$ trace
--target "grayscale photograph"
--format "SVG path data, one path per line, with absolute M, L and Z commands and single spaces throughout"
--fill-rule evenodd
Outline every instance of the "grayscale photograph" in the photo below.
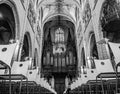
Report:
M 0 0 L 0 94 L 120 94 L 120 0 Z

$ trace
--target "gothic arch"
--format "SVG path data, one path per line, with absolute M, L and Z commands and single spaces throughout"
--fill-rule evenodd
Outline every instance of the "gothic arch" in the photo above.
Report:
M 32 57 L 32 47 L 31 38 L 29 32 L 26 32 L 24 36 L 22 49 L 21 52 L 21 59 L 19 60 L 23 61 L 27 59 L 26 57 Z
M 95 35 L 92 31 L 89 36 L 89 44 L 88 42 L 89 46 L 88 45 L 89 49 L 88 47 L 89 51 L 89 57 L 92 57 L 98 59 L 99 58 L 98 54 L 96 41 L 95 36 Z
M 14 38 L 15 39 L 19 39 L 20 35 L 19 37 L 20 33 L 20 29 L 19 22 L 19 17 L 17 8 L 15 2 L 12 0 L 4 0 L 0 1 L 0 6 L 3 5 L 4 5 L 10 8 L 11 11 L 13 16 L 14 22 L 11 23 L 14 23 L 13 29 L 15 33 Z M 11 27 L 12 27 L 12 26 L 11 25 Z
M 46 23 L 53 19 L 57 16 L 60 16 L 65 18 L 65 20 L 67 20 L 73 23 L 74 25 L 75 23 L 75 22 L 73 18 L 72 17 L 65 14 L 53 14 L 51 15 L 50 15 L 47 17 L 46 18 L 43 22 L 42 28 L 43 26 L 44 28 L 45 23 Z
M 109 41 L 117 43 L 120 43 L 120 29 L 119 24 L 120 26 L 120 21 L 119 16 L 120 18 L 120 12 L 118 11 L 120 11 L 118 2 L 116 1 L 118 0 L 106 0 L 102 5 L 101 12 L 100 13 L 99 24 L 100 22 L 99 27 L 101 28 L 102 32 L 99 33 L 103 33 L 103 37 L 106 38 L 110 39 L 109 40 Z

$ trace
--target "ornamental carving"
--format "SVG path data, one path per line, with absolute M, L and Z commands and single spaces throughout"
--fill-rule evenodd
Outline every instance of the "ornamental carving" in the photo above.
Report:
M 27 0 L 20 0 L 25 10 L 26 10 L 27 2 Z
M 120 1 L 119 0 L 115 1 L 117 0 L 108 0 L 104 3 L 103 7 L 101 19 L 102 27 L 104 27 L 104 25 L 116 19 L 119 19 L 120 17 Z
M 31 0 L 30 1 L 28 9 L 28 15 L 27 15 L 32 28 L 34 29 L 34 25 L 36 22 L 36 14 L 34 8 L 34 6 Z
M 90 20 L 91 16 L 91 11 L 89 3 L 87 3 L 84 10 L 83 17 L 82 16 L 83 19 L 83 23 L 85 24 L 85 28 L 87 26 Z

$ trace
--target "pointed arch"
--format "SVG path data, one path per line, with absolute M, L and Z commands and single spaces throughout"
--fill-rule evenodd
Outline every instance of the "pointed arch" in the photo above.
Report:
M 16 10 L 16 8 L 14 4 L 8 1 L 3 1 L 5 2 L 0 2 L 0 32 L 1 30 L 0 35 L 0 44 L 8 44 L 9 43 L 11 39 L 16 40 L 17 37 L 18 39 L 19 34 L 18 36 L 19 31 L 18 28 L 19 30 L 18 22 L 19 24 L 18 16 Z
M 89 43 L 89 51 L 90 55 L 89 53 L 90 57 L 92 57 L 98 59 L 99 58 L 98 53 L 96 41 L 95 36 L 96 35 L 92 32 L 91 34 L 90 32 Z
M 0 3 L 0 7 L 1 5 L 0 9 L 0 13 L 4 14 L 2 15 L 7 15 L 3 17 L 5 17 L 7 22 L 8 22 L 13 33 L 13 39 L 19 39 L 20 35 L 20 25 L 18 12 L 15 2 L 12 0 L 2 0 Z
M 109 41 L 117 43 L 120 43 L 120 25 L 119 27 L 120 23 L 120 11 L 119 6 L 120 8 L 119 1 L 117 3 L 117 0 L 106 0 L 103 4 L 101 9 L 100 22 L 100 26 L 102 29 L 103 37 L 110 39 L 109 40 Z
M 26 32 L 24 36 L 22 49 L 21 54 L 21 59 L 19 60 L 23 61 L 27 59 L 29 58 L 27 57 L 32 57 L 32 47 L 31 38 L 29 32 Z

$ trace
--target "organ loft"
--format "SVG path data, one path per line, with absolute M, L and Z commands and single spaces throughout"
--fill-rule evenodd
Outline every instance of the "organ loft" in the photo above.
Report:
M 120 31 L 120 0 L 0 0 L 0 94 L 120 94 Z

